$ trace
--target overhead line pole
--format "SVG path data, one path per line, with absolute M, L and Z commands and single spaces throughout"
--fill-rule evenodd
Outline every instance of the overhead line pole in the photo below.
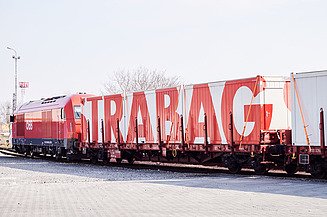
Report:
M 17 62 L 19 58 L 20 60 L 20 56 L 18 56 L 16 50 L 10 47 L 7 47 L 7 49 L 14 51 L 15 55 L 12 56 L 12 57 L 15 61 L 15 93 L 13 95 L 13 102 L 12 113 L 14 114 L 15 111 L 17 107 L 17 90 L 18 86 L 17 81 Z

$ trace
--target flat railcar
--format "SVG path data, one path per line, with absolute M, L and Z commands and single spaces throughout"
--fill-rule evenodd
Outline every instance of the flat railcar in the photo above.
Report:
M 224 165 L 228 167 L 230 171 L 236 173 L 243 167 L 253 167 L 257 173 L 263 173 L 275 165 L 284 166 L 284 133 L 290 129 L 290 120 L 289 99 L 287 95 L 289 91 L 289 80 L 284 77 L 272 77 L 258 76 L 253 78 L 174 87 L 155 90 L 105 96 L 94 96 L 85 99 L 83 104 L 82 121 L 83 134 L 82 147 L 86 152 L 90 152 L 92 157 L 95 161 L 100 158 L 114 158 L 119 162 L 124 159 L 130 162 L 137 160 L 166 161 L 170 162 Z

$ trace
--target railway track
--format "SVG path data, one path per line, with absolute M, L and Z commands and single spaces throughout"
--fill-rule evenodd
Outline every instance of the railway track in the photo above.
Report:
M 192 173 L 193 175 L 197 174 L 200 176 L 212 176 L 220 174 L 225 174 L 234 175 L 229 173 L 228 169 L 222 167 L 210 166 L 195 165 L 185 164 L 167 163 L 163 163 L 144 161 L 135 161 L 134 164 L 130 164 L 123 162 L 119 164 L 115 162 L 111 162 L 104 164 L 100 161 L 96 164 L 100 166 L 123 167 L 133 169 L 154 170 L 158 170 L 174 172 L 181 173 Z M 309 173 L 299 172 L 293 175 L 289 175 L 285 172 L 281 170 L 270 170 L 267 174 L 263 175 L 269 177 L 273 178 L 288 179 L 300 179 L 306 181 L 324 182 L 327 183 L 327 179 L 315 179 L 311 177 Z M 28 158 L 22 154 L 17 153 L 13 150 L 10 149 L 0 148 L 0 152 L 6 155 L 9 155 L 17 157 L 21 157 Z M 259 177 L 260 175 L 255 174 L 253 170 L 249 169 L 242 169 L 240 173 L 239 173 L 234 176 L 250 176 Z M 49 156 L 44 157 L 42 156 L 37 156 L 36 159 L 44 159 L 50 161 L 56 162 L 57 161 Z M 78 163 L 87 164 L 93 164 L 87 159 L 83 159 Z M 71 162 L 66 162 L 64 158 L 60 161 L 68 164 Z

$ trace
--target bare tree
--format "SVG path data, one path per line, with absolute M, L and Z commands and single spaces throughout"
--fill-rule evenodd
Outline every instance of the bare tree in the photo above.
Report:
M 10 120 L 10 112 L 12 108 L 12 105 L 10 101 L 7 101 L 0 103 L 0 122 L 2 123 L 9 124 Z
M 106 92 L 110 94 L 120 93 L 127 92 L 142 91 L 155 89 L 160 88 L 177 86 L 181 84 L 180 78 L 178 76 L 174 76 L 170 77 L 165 75 L 165 71 L 154 70 L 143 67 L 139 67 L 132 70 L 119 70 L 114 72 L 112 76 L 110 76 L 109 81 L 104 84 Z

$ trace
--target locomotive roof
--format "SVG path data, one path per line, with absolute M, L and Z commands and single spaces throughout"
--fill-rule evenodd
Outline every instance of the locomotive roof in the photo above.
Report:
M 50 110 L 50 109 L 63 108 L 68 102 L 72 97 L 74 95 L 60 95 L 62 96 L 58 96 L 47 98 L 43 98 L 39 100 L 34 101 L 30 101 L 26 103 L 25 103 L 17 109 L 15 113 L 22 113 L 35 111 Z

